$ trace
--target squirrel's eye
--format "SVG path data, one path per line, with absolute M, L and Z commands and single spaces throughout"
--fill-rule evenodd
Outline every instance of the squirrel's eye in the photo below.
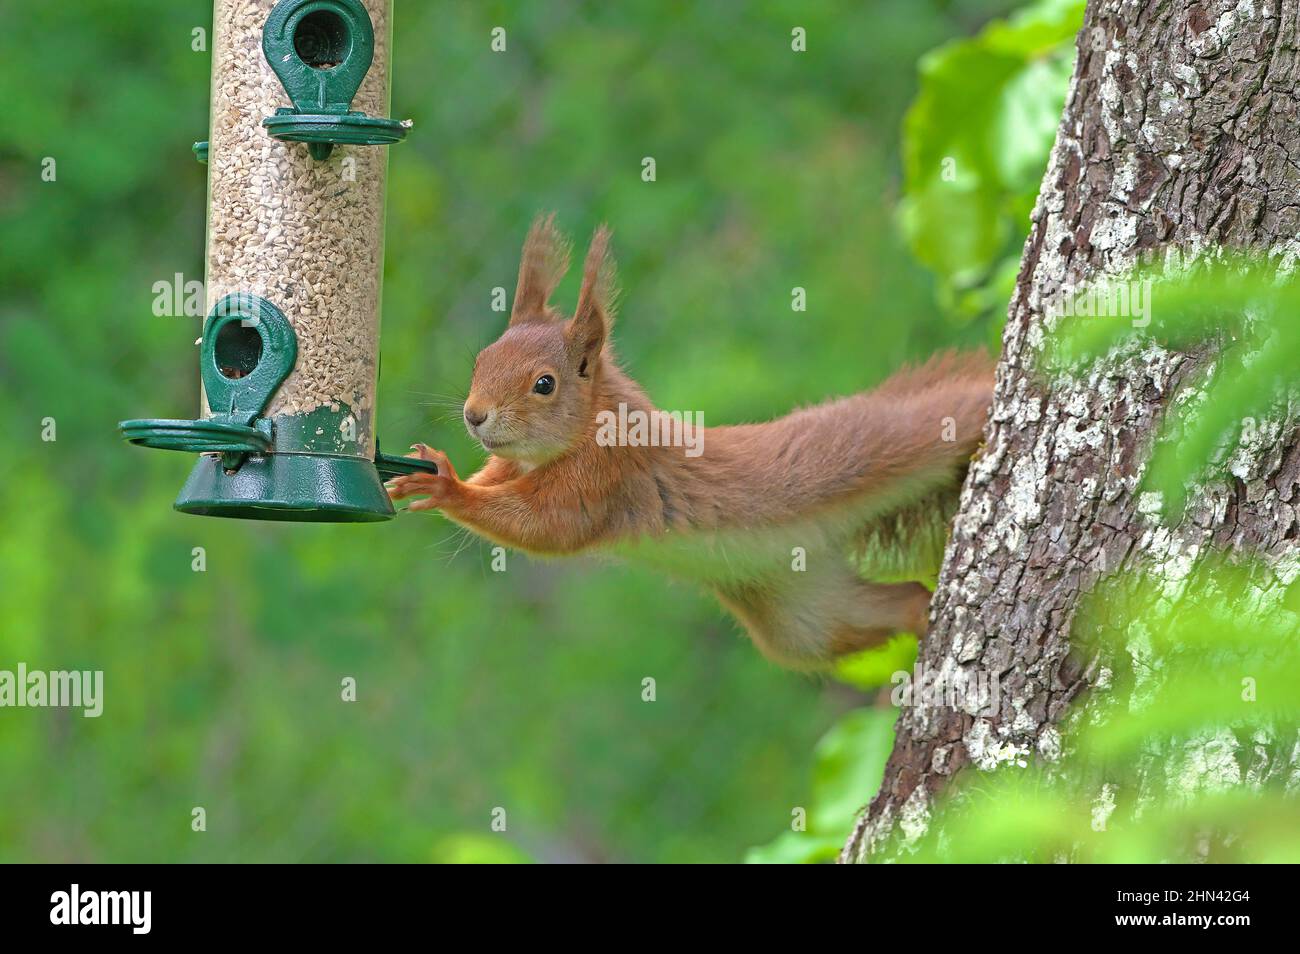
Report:
M 549 375 L 542 375 L 536 381 L 532 390 L 537 394 L 546 395 L 551 394 L 555 388 L 555 380 L 553 376 Z

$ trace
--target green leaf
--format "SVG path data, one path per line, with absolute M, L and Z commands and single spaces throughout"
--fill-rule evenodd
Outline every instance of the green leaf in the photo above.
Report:
M 885 645 L 848 656 L 836 664 L 834 674 L 837 679 L 862 690 L 871 690 L 889 684 L 896 672 L 911 672 L 917 655 L 917 642 L 914 636 L 902 635 L 893 638 Z
M 435 844 L 432 853 L 432 860 L 437 863 L 454 864 L 518 864 L 531 863 L 532 859 L 523 851 L 500 835 L 486 835 L 474 833 L 459 833 L 444 837 Z
M 993 22 L 975 37 L 951 42 L 927 54 L 920 62 L 920 90 L 904 122 L 903 159 L 905 186 L 898 212 L 899 225 L 915 256 L 939 276 L 939 299 L 959 314 L 971 315 L 998 311 L 1006 301 L 965 293 L 995 281 L 999 292 L 1004 291 L 1005 260 L 1018 255 L 1063 107 L 1074 56 L 1073 39 L 1083 18 L 1082 0 L 1044 0 L 1017 13 L 1010 20 Z
M 810 829 L 821 832 L 837 831 L 847 836 L 858 810 L 873 797 L 881 782 L 894 739 L 894 727 L 899 712 L 892 708 L 861 708 L 847 715 L 823 737 L 816 747 L 813 786 L 813 806 L 810 815 Z
M 807 832 L 787 831 L 767 844 L 749 849 L 744 858 L 746 864 L 805 864 L 831 862 L 836 859 L 845 842 L 843 837 L 820 836 Z
M 849 833 L 858 812 L 879 787 L 893 742 L 896 709 L 864 708 L 849 713 L 821 739 L 816 748 L 810 805 L 806 807 L 807 831 L 786 831 L 765 845 L 750 849 L 745 858 L 747 863 L 811 863 L 834 860 Z

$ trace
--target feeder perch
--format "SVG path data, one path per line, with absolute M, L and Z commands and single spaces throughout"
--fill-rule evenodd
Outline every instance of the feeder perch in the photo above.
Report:
M 394 515 L 381 478 L 437 469 L 428 462 L 379 454 L 374 429 L 387 151 L 350 147 L 402 139 L 406 127 L 350 108 L 353 103 L 378 116 L 388 112 L 392 0 L 215 0 L 211 123 L 207 142 L 195 144 L 195 155 L 208 161 L 207 313 L 200 340 L 201 415 L 194 419 L 141 419 L 121 423 L 122 436 L 137 445 L 202 454 L 174 506 L 193 514 L 291 521 L 378 521 Z M 289 144 L 301 140 L 329 151 L 339 144 L 342 159 L 320 162 Z M 288 90 L 296 108 L 265 119 Z

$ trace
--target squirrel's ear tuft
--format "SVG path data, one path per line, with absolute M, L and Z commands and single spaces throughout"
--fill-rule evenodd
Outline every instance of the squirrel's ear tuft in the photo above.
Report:
M 570 243 L 556 227 L 554 213 L 537 216 L 524 243 L 518 280 L 509 323 L 513 325 L 530 321 L 549 320 L 548 307 L 550 297 L 569 268 Z
M 585 261 L 583 279 L 576 310 L 568 328 L 568 333 L 574 352 L 591 361 L 603 345 L 614 320 L 617 289 L 615 264 L 610 252 L 611 231 L 602 224 L 595 232 Z

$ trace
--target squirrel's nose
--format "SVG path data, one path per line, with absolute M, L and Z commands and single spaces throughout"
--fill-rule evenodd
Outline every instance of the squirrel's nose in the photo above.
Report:
M 464 417 L 467 423 L 472 427 L 476 427 L 484 422 L 488 416 L 487 412 L 479 412 L 471 409 L 467 405 L 464 410 Z

